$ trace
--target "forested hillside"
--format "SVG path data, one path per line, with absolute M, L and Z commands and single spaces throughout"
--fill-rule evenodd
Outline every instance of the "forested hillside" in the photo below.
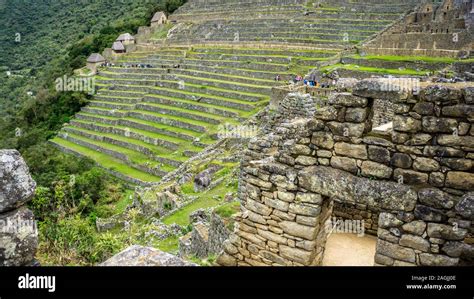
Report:
M 18 149 L 25 159 L 38 186 L 36 195 L 31 205 L 39 222 L 41 244 L 38 257 L 43 264 L 90 264 L 101 260 L 120 248 L 120 243 L 113 247 L 97 248 L 98 238 L 94 233 L 95 217 L 108 217 L 118 209 L 124 208 L 130 195 L 122 183 L 112 178 L 90 161 L 61 153 L 47 142 L 90 98 L 88 94 L 77 92 L 57 92 L 54 87 L 55 79 L 64 75 L 71 75 L 74 69 L 84 66 L 88 55 L 94 52 L 100 52 L 111 44 L 123 32 L 136 33 L 138 27 L 148 25 L 154 12 L 163 11 L 170 13 L 182 4 L 184 0 L 124 0 L 116 1 L 94 0 L 0 0 L 0 105 L 0 148 Z
M 143 23 L 144 16 L 150 15 L 150 1 L 144 0 L 125 0 L 119 1 L 89 0 L 75 1 L 61 0 L 57 1 L 45 0 L 26 1 L 22 0 L 6 0 L 2 8 L 0 23 L 0 45 L 2 54 L 0 58 L 0 65 L 8 67 L 13 70 L 41 68 L 54 58 L 67 54 L 69 48 L 77 41 L 89 35 L 99 33 L 104 27 L 112 25 L 116 26 L 122 24 L 139 24 Z

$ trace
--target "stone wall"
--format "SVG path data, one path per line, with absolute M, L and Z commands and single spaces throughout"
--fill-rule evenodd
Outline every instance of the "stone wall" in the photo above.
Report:
M 230 232 L 226 225 L 226 221 L 214 212 L 208 213 L 203 210 L 199 210 L 190 215 L 190 219 L 193 224 L 193 230 L 186 235 L 180 238 L 179 243 L 179 256 L 183 257 L 188 256 L 195 256 L 199 258 L 203 258 L 220 253 L 223 248 L 223 244 L 229 236 Z
M 473 86 L 431 85 L 414 94 L 406 89 L 388 88 L 387 82 L 380 80 L 361 80 L 354 88 L 353 93 L 335 93 L 330 97 L 326 106 L 306 116 L 292 114 L 286 104 L 295 102 L 295 95 L 291 95 L 282 102 L 274 123 L 260 136 L 251 141 L 242 161 L 240 185 L 241 212 L 235 216 L 236 229 L 224 244 L 224 250 L 217 262 L 222 265 L 321 265 L 328 232 L 325 225 L 332 214 L 350 218 L 357 215 L 367 220 L 366 229 L 376 231 L 378 236 L 375 265 L 449 265 L 472 264 L 474 254 L 472 218 L 474 199 L 474 129 L 472 125 L 474 118 Z M 392 133 L 388 136 L 375 134 L 372 130 L 374 100 L 390 101 L 394 111 Z M 306 97 L 299 97 L 304 104 Z
M 0 266 L 23 266 L 35 264 L 34 258 L 38 244 L 38 239 L 37 228 L 32 211 L 25 206 L 27 202 L 31 200 L 35 192 L 36 184 L 31 177 L 27 166 L 20 154 L 15 150 L 0 150 Z
M 364 50 L 368 53 L 378 55 L 411 55 L 444 56 L 454 57 L 459 56 L 468 56 L 473 46 L 472 9 L 472 3 L 458 0 L 446 0 L 440 5 L 427 2 L 390 29 L 382 33 L 364 46 Z

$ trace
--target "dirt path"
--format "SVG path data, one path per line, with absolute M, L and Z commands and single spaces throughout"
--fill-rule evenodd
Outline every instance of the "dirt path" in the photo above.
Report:
M 363 237 L 359 237 L 354 234 L 344 234 L 336 233 L 329 237 L 327 242 L 325 255 L 323 261 L 323 266 L 373 266 L 376 246 L 376 237 L 367 235 Z

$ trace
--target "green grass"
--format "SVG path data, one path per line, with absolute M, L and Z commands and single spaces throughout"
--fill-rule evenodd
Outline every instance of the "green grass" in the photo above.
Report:
M 406 75 L 423 76 L 428 73 L 423 71 L 418 71 L 410 69 L 398 70 L 400 69 L 387 69 L 383 68 L 367 67 L 359 66 L 348 64 L 336 64 L 327 67 L 321 68 L 321 70 L 327 72 L 339 69 L 343 69 L 355 71 L 374 73 L 380 74 L 401 75 Z
M 214 212 L 223 218 L 229 218 L 236 213 L 240 211 L 240 206 L 241 206 L 240 202 L 236 201 L 232 201 L 234 202 L 227 203 L 220 206 L 215 209 Z
M 407 56 L 385 55 L 367 55 L 365 56 L 355 55 L 350 57 L 358 59 L 375 60 L 393 61 L 398 62 L 420 62 L 418 61 L 429 63 L 453 63 L 457 61 L 467 61 L 448 57 L 439 57 L 417 56 Z
M 186 226 L 190 224 L 189 221 L 189 215 L 193 212 L 199 209 L 204 209 L 217 206 L 221 201 L 216 200 L 211 197 L 203 196 L 192 203 L 188 205 L 177 211 L 171 215 L 164 218 L 162 223 L 169 225 L 175 223 L 182 226 Z
M 101 147 L 101 148 L 116 152 L 124 155 L 128 157 L 131 162 L 136 165 L 143 165 L 148 163 L 151 168 L 155 167 L 162 164 L 161 162 L 155 161 L 149 157 L 137 151 L 126 148 L 112 144 L 91 139 L 69 132 L 68 133 L 69 136 L 78 140 Z M 173 166 L 164 164 L 166 165 L 161 165 L 161 169 L 168 172 L 174 170 Z M 100 136 L 100 135 L 93 131 L 89 134 L 93 134 Z M 161 155 L 159 156 L 165 157 L 165 155 Z M 117 136 L 116 134 L 112 136 Z M 117 137 L 113 139 L 118 139 Z
M 132 190 L 125 190 L 125 191 L 122 197 L 119 201 L 115 203 L 114 214 L 119 214 L 124 213 L 128 205 L 129 206 L 133 201 L 133 197 L 134 191 Z
M 179 237 L 175 236 L 172 236 L 160 241 L 154 242 L 153 246 L 165 252 L 172 253 L 170 254 L 175 254 L 178 252 L 179 248 Z
M 157 28 L 157 30 L 152 34 L 151 39 L 161 39 L 166 38 L 169 31 L 174 25 L 170 23 L 161 26 Z
M 78 145 L 69 141 L 59 138 L 55 138 L 51 140 L 52 142 L 65 147 L 81 155 L 89 158 L 93 160 L 97 163 L 108 169 L 116 171 L 130 177 L 141 180 L 145 182 L 158 182 L 161 178 L 141 171 L 126 165 L 122 162 L 111 157 L 83 146 Z

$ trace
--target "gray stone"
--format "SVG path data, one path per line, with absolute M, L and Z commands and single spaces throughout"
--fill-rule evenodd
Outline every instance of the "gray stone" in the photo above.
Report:
M 426 188 L 422 189 L 418 192 L 419 200 L 422 204 L 436 208 L 450 209 L 454 206 L 454 202 L 452 197 L 448 194 L 438 189 L 432 188 Z
M 459 118 L 473 118 L 474 116 L 474 106 L 472 105 L 467 105 L 459 104 L 461 105 L 446 106 L 442 108 L 442 114 L 445 116 Z
M 441 85 L 432 85 L 425 88 L 421 91 L 421 98 L 426 101 L 431 102 L 446 102 L 461 99 L 461 90 Z
M 295 161 L 295 163 L 301 165 L 305 166 L 309 166 L 316 165 L 317 163 L 317 158 L 312 157 L 308 156 L 298 156 Z
M 461 256 L 463 252 L 469 246 L 463 242 L 449 241 L 442 246 L 441 250 L 448 255 L 456 258 Z
M 312 136 L 311 142 L 317 146 L 321 148 L 328 149 L 332 149 L 334 146 L 334 141 L 331 133 L 325 132 L 314 132 Z
M 337 93 L 332 95 L 331 95 L 328 100 L 328 104 L 338 106 L 353 107 L 366 107 L 369 101 L 365 98 L 356 96 L 349 93 Z
M 359 81 L 356 85 L 353 90 L 353 94 L 356 95 L 368 98 L 388 100 L 391 101 L 398 101 L 403 100 L 408 98 L 408 92 L 402 88 L 393 88 L 393 80 L 384 78 L 378 79 L 366 79 Z
M 351 158 L 334 156 L 331 160 L 330 165 L 335 168 L 353 173 L 353 174 L 357 174 L 359 169 L 357 166 L 356 160 Z
M 34 260 L 35 255 L 38 244 L 38 233 L 36 224 L 33 213 L 25 207 L 18 208 L 20 209 L 9 212 L 0 215 L 0 266 L 26 266 Z
M 390 257 L 394 259 L 413 263 L 416 261 L 416 256 L 414 250 L 410 248 L 403 247 L 397 244 L 394 244 L 380 239 L 377 241 L 377 245 L 376 252 L 379 254 Z
M 421 121 L 411 117 L 401 116 L 398 115 L 394 117 L 393 122 L 393 129 L 397 131 L 414 133 L 420 131 L 422 127 L 422 125 Z
M 451 133 L 455 131 L 456 130 L 458 126 L 458 122 L 454 119 L 445 118 L 427 117 L 423 117 L 422 123 L 423 129 L 425 132 L 434 133 Z
M 420 262 L 422 266 L 454 266 L 458 265 L 460 259 L 456 258 L 452 258 L 444 255 L 431 254 L 425 253 L 421 253 L 420 256 Z
M 332 121 L 327 123 L 328 128 L 330 129 L 333 134 L 346 137 L 355 137 L 359 138 L 363 136 L 366 129 L 366 125 L 363 123 L 344 123 L 336 122 Z
M 391 161 L 391 165 L 395 166 L 396 167 L 408 169 L 409 168 L 412 166 L 412 160 L 410 156 L 406 154 L 400 153 L 395 153 L 392 158 Z
M 18 151 L 14 150 L 0 150 L 0 213 L 14 209 L 19 207 L 31 200 L 34 195 L 36 187 L 36 184 L 29 173 L 29 170 L 25 162 Z
M 368 115 L 368 109 L 366 108 L 349 108 L 346 110 L 345 119 L 346 121 L 350 122 L 354 122 L 359 123 L 365 121 Z
M 399 243 L 400 245 L 408 247 L 425 252 L 429 252 L 430 248 L 430 244 L 429 241 L 419 236 L 412 235 L 408 234 L 404 234 L 401 238 Z
M 326 167 L 319 166 L 317 167 L 309 167 L 301 171 L 298 175 L 299 185 L 307 190 L 332 198 L 343 198 L 348 201 L 351 201 L 385 209 L 401 211 L 413 211 L 417 198 L 417 193 L 408 186 L 388 181 L 373 181 L 368 179 L 355 176 L 344 171 Z M 344 185 L 344 188 L 339 187 Z
M 375 146 L 369 146 L 368 151 L 368 156 L 370 160 L 381 163 L 389 163 L 391 159 L 391 156 L 389 150 L 383 147 Z
M 427 183 L 429 178 L 428 174 L 424 173 L 422 173 L 410 170 L 397 168 L 394 172 L 394 179 L 398 181 L 402 178 L 404 184 L 410 184 L 414 185 Z
M 434 104 L 430 102 L 419 102 L 414 106 L 413 111 L 421 115 L 433 115 L 434 113 Z
M 312 204 L 319 205 L 322 203 L 322 198 L 320 194 L 310 193 L 306 193 L 298 192 L 296 198 L 296 202 L 308 203 Z
M 419 157 L 417 158 L 416 158 L 413 164 L 413 168 L 418 171 L 429 172 L 434 172 L 439 170 L 440 166 L 438 162 L 432 159 Z
M 145 247 L 137 245 L 132 245 L 134 246 L 129 247 L 101 264 L 100 266 L 158 266 L 195 266 L 195 264 L 185 261 L 178 257 L 151 247 Z
M 455 208 L 456 212 L 460 215 L 467 219 L 474 220 L 474 192 L 470 192 L 470 193 L 465 194 L 458 203 Z
M 317 206 L 307 205 L 309 204 L 297 203 L 291 203 L 289 207 L 289 212 L 292 213 L 300 215 L 309 216 L 315 216 L 319 215 L 321 211 L 321 207 Z
M 425 221 L 438 222 L 442 222 L 447 220 L 447 217 L 445 213 L 441 210 L 429 207 L 422 205 L 417 205 L 415 209 L 415 215 L 417 219 L 420 219 Z
M 407 145 L 415 146 L 420 145 L 425 145 L 429 143 L 433 138 L 432 135 L 428 134 L 416 134 L 412 136 L 412 138 L 408 141 Z
M 303 238 L 307 240 L 313 240 L 315 239 L 318 232 L 318 228 L 299 224 L 295 222 L 289 221 L 281 221 L 280 225 L 284 232 L 292 236 Z
M 404 224 L 402 227 L 402 229 L 406 232 L 411 234 L 420 236 L 425 232 L 427 225 L 424 221 L 412 221 L 412 222 Z
M 367 149 L 365 145 L 358 145 L 340 142 L 335 144 L 335 150 L 336 154 L 343 156 L 346 156 L 359 159 L 367 159 L 368 157 Z
M 368 177 L 373 177 L 387 179 L 391 177 L 392 173 L 392 168 L 389 167 L 383 164 L 378 163 L 370 161 L 364 161 L 362 164 L 361 169 L 362 171 L 362 175 Z
M 378 226 L 381 228 L 388 228 L 395 227 L 399 227 L 404 223 L 398 219 L 397 218 L 396 216 L 390 213 L 382 212 L 379 216 Z
M 465 190 L 469 191 L 474 190 L 474 173 L 462 172 L 458 172 L 450 171 L 452 172 L 448 172 L 446 179 L 446 186 L 449 187 L 456 189 Z
M 309 265 L 312 261 L 312 253 L 308 251 L 283 245 L 279 245 L 281 256 L 295 262 L 297 262 L 303 265 Z
M 431 223 L 429 223 L 427 228 L 428 236 L 434 238 L 439 238 L 449 240 L 463 240 L 467 233 L 467 229 L 457 228 L 455 227 L 450 225 Z

